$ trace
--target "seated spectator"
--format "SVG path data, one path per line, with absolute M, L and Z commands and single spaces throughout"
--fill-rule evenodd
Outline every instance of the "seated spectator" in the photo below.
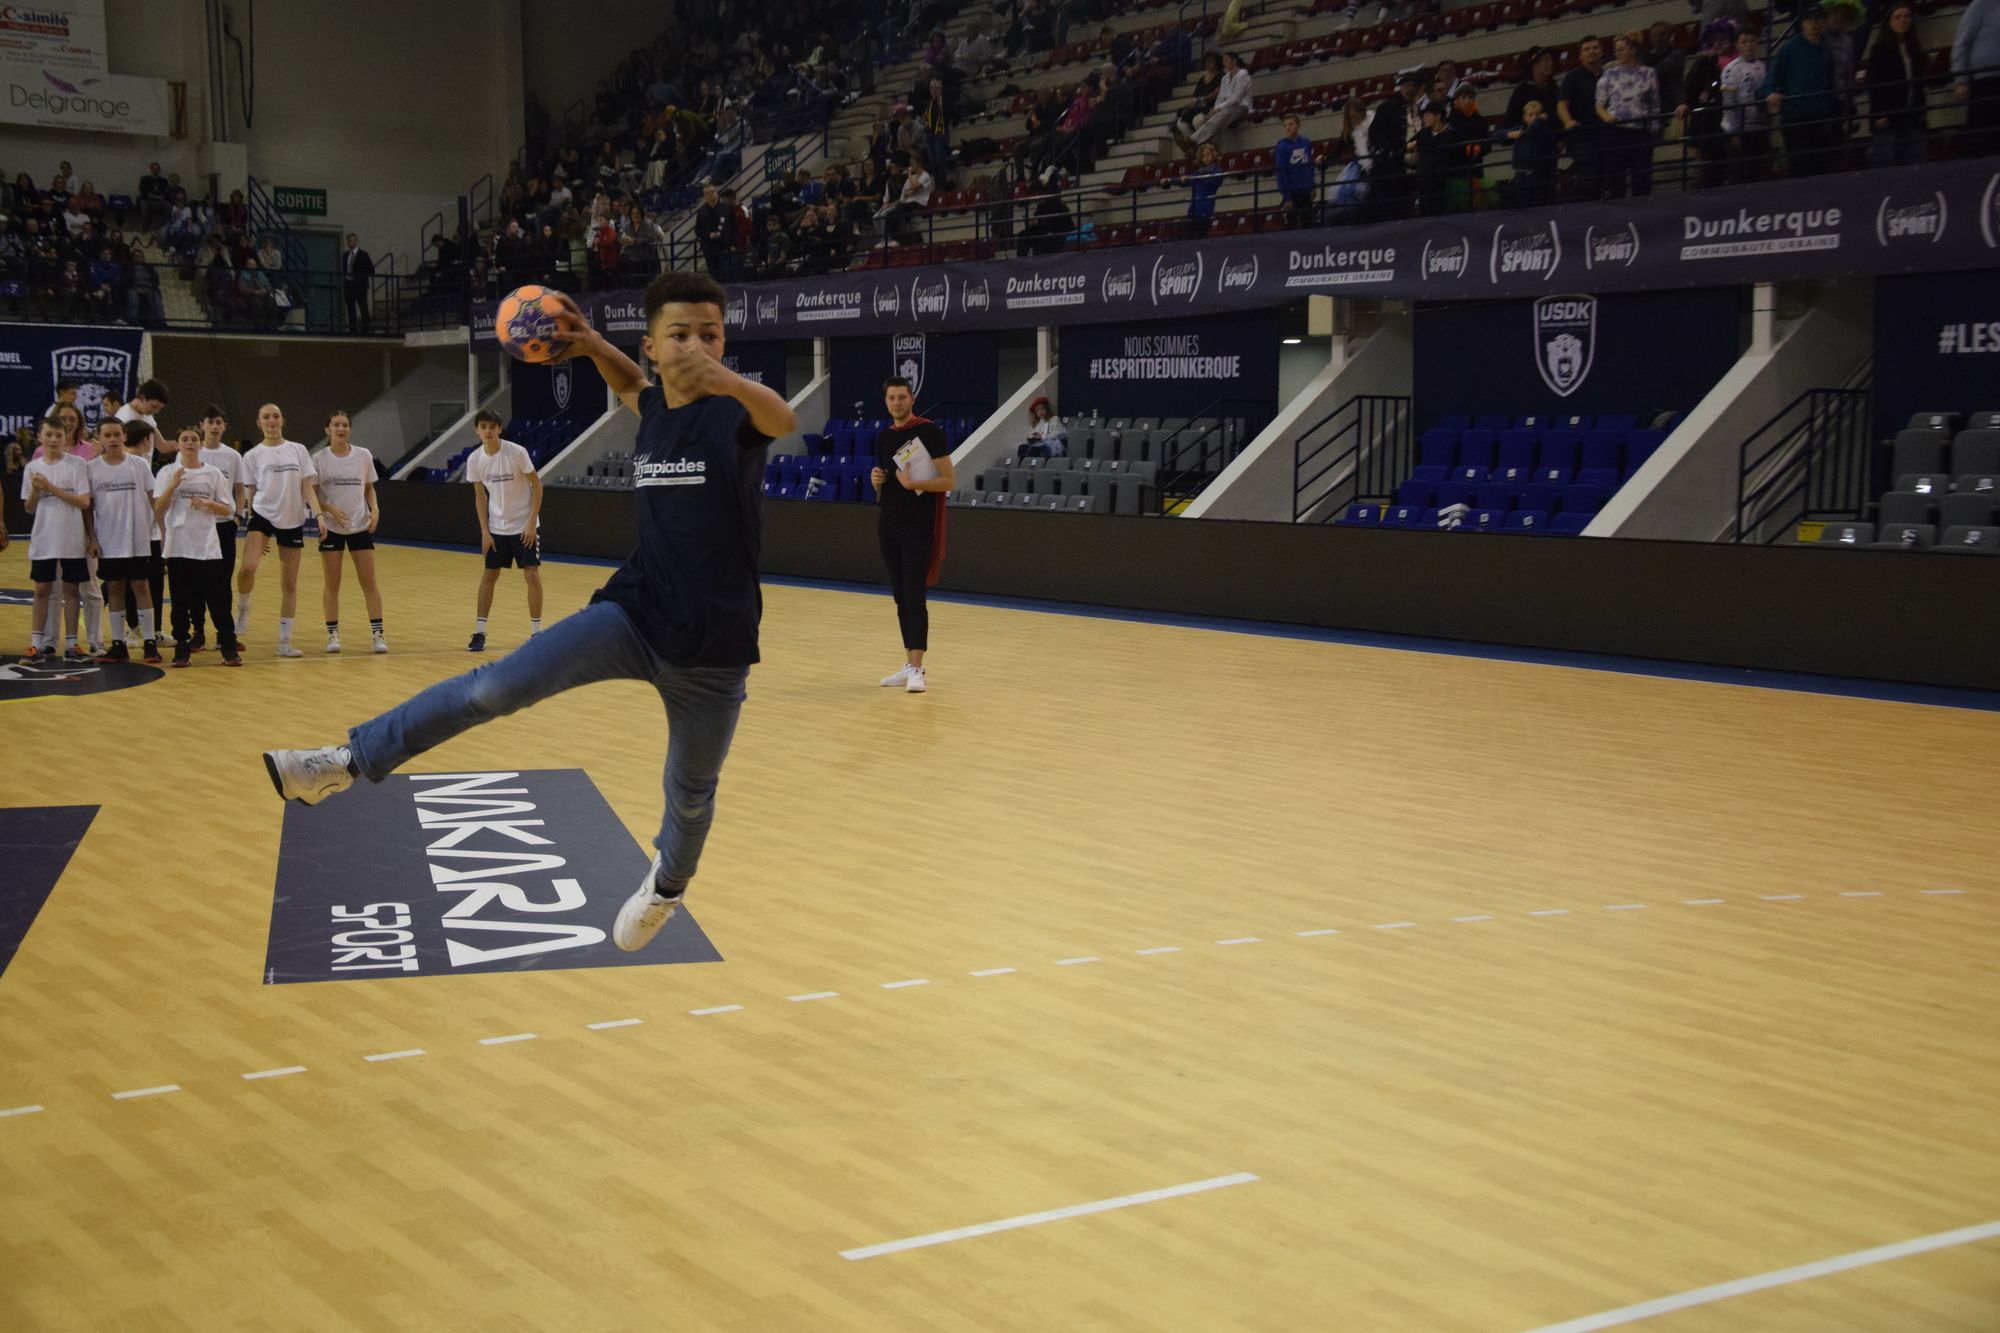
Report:
M 1511 92 L 1503 127 L 1511 131 L 1525 125 L 1524 108 L 1530 102 L 1538 102 L 1547 115 L 1556 104 L 1558 93 L 1555 77 L 1555 53 L 1547 48 L 1537 47 L 1530 52 L 1527 73 Z
M 933 181 L 921 155 L 911 155 L 904 171 L 901 191 L 893 202 L 888 204 L 876 215 L 877 232 L 887 244 L 903 244 L 916 240 L 915 216 L 929 205 L 933 190 Z
M 1601 123 L 1599 143 L 1607 199 L 1651 194 L 1654 137 L 1662 109 L 1657 71 L 1643 62 L 1644 36 L 1635 30 L 1614 39 L 1614 61 L 1600 76 L 1596 93 L 1597 114 Z
M 1041 171 L 1042 182 L 1048 185 L 1058 169 L 1066 168 L 1073 164 L 1084 127 L 1089 121 L 1094 105 L 1092 87 L 1087 81 L 1076 84 L 1074 96 L 1058 123 L 1049 145 Z
M 1196 144 L 1208 143 L 1249 115 L 1253 105 L 1252 77 L 1236 53 L 1224 53 L 1224 73 L 1212 111 L 1201 119 L 1190 136 Z
M 1058 169 L 1049 183 L 1048 191 L 1035 200 L 1017 248 L 1018 255 L 1023 256 L 1059 254 L 1075 227 L 1075 219 L 1062 192 L 1068 178 Z
M 1017 447 L 1017 457 L 1060 457 L 1066 454 L 1068 434 L 1064 423 L 1053 414 L 1049 398 L 1045 396 L 1037 396 L 1031 402 L 1029 408 L 1029 426 L 1025 441 Z
M 1177 114 L 1171 128 L 1174 139 L 1184 153 L 1194 154 L 1195 144 L 1191 136 L 1194 129 L 1212 110 L 1223 79 L 1224 67 L 1221 54 L 1211 51 L 1203 57 L 1203 72 L 1197 77 L 1192 93 Z
M 844 269 L 852 256 L 854 241 L 853 227 L 846 214 L 836 202 L 828 201 L 822 205 L 808 221 L 803 234 L 799 237 L 801 253 L 799 272 L 803 275 L 819 275 Z
M 1323 216 L 1327 222 L 1350 223 L 1359 221 L 1367 198 L 1369 167 L 1368 139 L 1373 114 L 1362 97 L 1349 97 L 1342 108 L 1342 125 L 1328 151 L 1328 161 L 1340 164 L 1338 172 L 1326 187 Z
M 164 324 L 165 318 L 157 271 L 151 263 L 142 242 L 131 249 L 124 273 L 124 315 L 127 322 L 147 328 L 156 328 Z
M 854 181 L 854 189 L 848 212 L 851 219 L 857 223 L 871 220 L 877 211 L 888 201 L 885 193 L 888 187 L 888 177 L 871 156 L 861 160 L 859 177 Z
M 245 259 L 237 272 L 236 285 L 239 306 L 261 329 L 276 326 L 277 307 L 268 278 L 262 271 L 255 258 L 251 256 Z
M 764 229 L 750 251 L 751 276 L 759 278 L 777 278 L 789 276 L 794 250 L 793 238 L 775 213 L 766 213 L 764 217 Z
M 83 213 L 97 223 L 102 224 L 107 206 L 105 199 L 96 192 L 93 182 L 85 180 L 71 201 L 73 208 Z
M 1192 190 L 1187 216 L 1187 233 L 1193 239 L 1203 239 L 1208 233 L 1216 207 L 1216 199 L 1224 180 L 1219 151 L 1212 143 L 1202 143 L 1198 149 L 1197 165 L 1181 179 Z
M 1283 118 L 1283 135 L 1274 146 L 1273 155 L 1276 188 L 1285 202 L 1287 225 L 1296 228 L 1310 226 L 1313 218 L 1316 175 L 1312 142 L 1302 134 L 1300 117 L 1293 112 Z
M 1508 202 L 1517 207 L 1536 207 L 1552 202 L 1560 145 L 1553 120 L 1539 100 L 1530 100 L 1522 109 L 1522 125 L 1505 133 L 1512 146 L 1512 175 L 1507 185 Z
M 219 219 L 224 228 L 234 231 L 242 231 L 246 229 L 249 221 L 247 204 L 242 190 L 235 190 L 230 193 L 228 204 L 220 210 Z
M 1736 57 L 1723 68 L 1721 81 L 1724 106 L 1724 128 L 1728 136 L 1732 182 L 1741 183 L 1763 179 L 1769 174 L 1770 156 L 1769 118 L 1760 91 L 1768 76 L 1767 64 L 1758 54 L 1760 37 L 1756 30 L 1744 27 L 1736 33 Z
M 1914 8 L 1907 0 L 1899 0 L 1891 8 L 1868 55 L 1868 111 L 1871 129 L 1869 143 L 1871 164 L 1879 166 L 1916 164 L 1927 160 L 1927 115 L 1922 50 L 1916 34 Z

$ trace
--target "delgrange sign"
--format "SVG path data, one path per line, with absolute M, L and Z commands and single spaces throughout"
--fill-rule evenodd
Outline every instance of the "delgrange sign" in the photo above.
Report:
M 327 191 L 321 188 L 274 186 L 271 193 L 274 208 L 279 212 L 324 217 L 327 213 Z

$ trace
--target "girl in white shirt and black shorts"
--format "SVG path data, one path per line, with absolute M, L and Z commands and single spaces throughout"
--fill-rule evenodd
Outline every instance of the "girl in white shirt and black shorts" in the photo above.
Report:
M 247 625 L 257 571 L 268 550 L 275 544 L 281 559 L 282 591 L 277 657 L 296 658 L 304 655 L 291 644 L 291 630 L 296 608 L 298 572 L 303 550 L 305 518 L 325 513 L 339 524 L 346 516 L 320 503 L 315 487 L 316 467 L 304 445 L 285 439 L 283 411 L 274 403 L 265 403 L 257 414 L 263 441 L 243 454 L 244 482 L 251 495 L 251 518 L 238 580 L 238 599 L 234 625 L 239 641 Z
M 387 653 L 382 602 L 375 574 L 373 534 L 379 517 L 375 487 L 375 465 L 370 450 L 350 444 L 351 419 L 345 411 L 335 410 L 326 422 L 330 446 L 316 457 L 316 486 L 327 512 L 343 515 L 342 521 L 323 517 L 319 547 L 323 566 L 323 601 L 328 653 L 340 653 L 339 610 L 343 550 L 352 558 L 361 585 L 371 627 L 372 651 Z

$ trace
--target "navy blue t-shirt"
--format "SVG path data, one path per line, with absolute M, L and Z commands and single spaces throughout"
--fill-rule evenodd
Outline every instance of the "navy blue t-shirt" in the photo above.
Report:
M 648 643 L 668 664 L 679 667 L 740 667 L 757 663 L 761 594 L 758 571 L 761 537 L 761 484 L 767 438 L 749 420 L 747 409 L 732 397 L 710 397 L 670 409 L 659 386 L 648 386 L 640 392 L 635 477 L 638 539 L 634 551 L 592 600 L 608 600 L 624 609 Z

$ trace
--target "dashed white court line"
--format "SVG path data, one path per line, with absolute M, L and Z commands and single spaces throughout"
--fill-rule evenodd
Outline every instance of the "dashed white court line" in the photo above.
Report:
M 687 1012 L 692 1016 L 707 1016 L 740 1011 L 745 1007 L 737 1003 L 693 1009 Z
M 1302 938 L 1320 937 L 1334 935 L 1339 932 L 1333 928 L 1318 928 L 1314 929 L 1294 931 L 1295 936 Z
M 1779 895 L 1760 895 L 1761 899 L 1767 901 L 1795 901 L 1802 900 L 1805 895 L 1795 894 L 1783 894 Z
M 1456 923 L 1467 923 L 1489 921 L 1495 919 L 1490 915 L 1467 915 L 1454 917 L 1451 920 Z
M 1236 1173 L 1180 1185 L 1034 1213 L 842 1251 L 840 1257 L 855 1261 L 1011 1230 L 1254 1182 L 1260 1178 L 1248 1173 Z
M 1848 1254 L 1719 1284 L 1538 1328 L 1531 1333 L 1590 1333 L 1737 1296 L 1930 1251 L 2000 1237 L 2000 1220 Z
M 1014 974 L 1019 970 L 1013 967 L 996 967 L 972 971 L 970 975 L 974 977 L 987 977 Z
M 1261 942 L 1260 937 L 1240 937 L 1215 941 L 1218 946 L 1232 946 L 1250 944 Z
M 421 1048 L 411 1048 L 403 1050 L 367 1055 L 363 1057 L 366 1062 L 384 1062 L 416 1057 L 425 1055 L 426 1051 Z
M 1181 952 L 1180 946 L 1156 946 L 1135 951 L 1138 956 L 1153 956 Z
M 1527 915 L 1535 917 L 1544 917 L 1570 914 L 1571 909 L 1541 909 L 1528 911 Z
M 240 1076 L 246 1081 L 253 1081 L 288 1076 L 307 1072 L 307 1067 L 300 1065 L 290 1066 L 245 1073 Z
M 1684 905 L 1697 906 L 1718 905 L 1723 904 L 1726 900 L 1719 898 L 1705 898 L 1701 899 L 1683 900 Z
M 1947 888 L 1945 889 L 1926 889 L 1919 891 L 1923 894 L 1928 895 L 1961 895 L 1966 892 L 1961 889 L 1955 889 Z
M 1627 904 L 1618 904 L 1606 905 L 1604 910 L 1611 911 L 1627 911 L 1644 910 L 1648 905 L 1641 903 L 1629 903 Z
M 611 1020 L 586 1024 L 586 1029 L 593 1031 L 602 1031 L 640 1025 L 644 1020 L 637 1018 L 627 1018 L 618 1020 Z
M 1379 924 L 1373 927 L 1379 930 L 1390 930 L 1411 929 L 1417 926 L 1416 922 L 1405 921 Z
M 913 978 L 886 983 L 881 983 L 881 988 L 890 990 L 922 986 L 930 984 L 929 980 L 925 978 Z
M 818 991 L 789 996 L 788 1000 L 795 1003 L 815 1001 L 834 998 L 838 998 L 839 993 L 834 991 Z
M 1842 891 L 1839 896 L 1851 898 L 1868 897 L 1880 897 L 1884 895 L 1878 891 Z
M 496 1046 L 534 1040 L 538 1039 L 538 1035 L 531 1032 L 517 1033 L 480 1039 L 478 1043 L 484 1046 Z
M 178 1092 L 182 1090 L 179 1084 L 169 1084 L 111 1093 L 112 1098 L 116 1100 L 128 1100 Z
M 43 1112 L 45 1108 L 39 1104 L 33 1104 L 12 1108 L 0 1109 L 0 1118 L 5 1118 L 29 1115 Z
M 1101 958 L 1097 956 L 1080 956 L 1056 960 L 1055 966 L 1073 966 L 1100 962 Z

